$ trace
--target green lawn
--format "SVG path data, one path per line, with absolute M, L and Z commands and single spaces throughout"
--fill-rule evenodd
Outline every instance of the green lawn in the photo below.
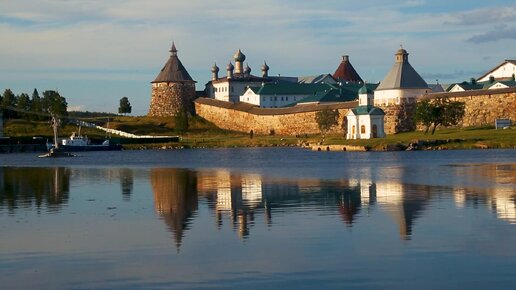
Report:
M 192 148 L 207 147 L 250 147 L 273 146 L 296 146 L 302 143 L 321 143 L 322 135 L 312 135 L 301 138 L 290 136 L 250 136 L 244 133 L 222 130 L 211 123 L 199 117 L 189 117 L 189 131 L 181 134 L 175 130 L 173 118 L 117 116 L 110 118 L 109 127 L 136 134 L 145 135 L 179 135 L 183 138 L 180 143 L 157 144 L 145 144 L 144 148 L 161 147 L 176 147 L 180 146 Z M 425 135 L 421 132 L 411 132 L 389 135 L 385 138 L 366 140 L 347 140 L 341 135 L 332 135 L 326 136 L 324 143 L 329 145 L 333 144 L 366 146 L 373 150 L 383 150 L 388 146 L 395 146 L 399 143 L 403 148 L 416 140 L 439 140 L 439 146 L 448 149 L 483 148 L 516 148 L 516 127 L 504 130 L 496 130 L 487 126 L 486 128 L 447 129 L 437 130 L 434 135 Z M 4 136 L 40 136 L 48 138 L 52 138 L 52 131 L 49 122 L 37 122 L 22 120 L 9 120 L 5 122 Z M 82 128 L 81 133 L 92 138 L 104 138 L 106 133 L 96 129 Z M 78 130 L 76 125 L 64 125 L 59 132 L 59 137 L 65 137 Z M 106 118 L 95 120 L 107 127 Z M 135 144 L 126 147 L 131 148 L 142 148 Z

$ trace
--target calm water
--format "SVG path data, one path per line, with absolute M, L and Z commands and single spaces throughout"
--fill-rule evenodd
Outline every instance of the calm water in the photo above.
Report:
M 263 149 L 244 149 L 100 152 L 81 153 L 79 157 L 68 159 L 38 159 L 35 154 L 0 155 L 0 284 L 1 289 L 270 289 L 331 289 L 354 288 L 413 289 L 511 289 L 516 282 L 516 150 L 367 153 L 332 152 L 313 152 L 296 149 Z

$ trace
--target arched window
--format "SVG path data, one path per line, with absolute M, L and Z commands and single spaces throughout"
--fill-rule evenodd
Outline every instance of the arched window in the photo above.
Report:
M 360 129 L 361 127 L 361 134 L 365 134 L 366 133 L 366 129 L 365 125 L 361 125 Z
M 355 131 L 356 131 L 355 125 L 353 125 L 352 128 L 352 135 L 354 136 L 355 135 Z

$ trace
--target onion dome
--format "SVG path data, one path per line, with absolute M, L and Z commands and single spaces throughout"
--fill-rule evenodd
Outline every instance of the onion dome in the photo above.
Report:
M 269 66 L 267 65 L 265 61 L 264 62 L 264 63 L 261 68 L 262 71 L 268 71 L 269 70 Z
M 219 68 L 216 64 L 215 62 L 212 68 L 211 67 L 211 72 L 213 73 L 217 73 L 219 72 Z
M 234 69 L 234 65 L 230 62 L 232 61 L 230 61 L 226 68 L 227 71 L 233 71 Z
M 246 66 L 244 69 L 244 74 L 250 74 L 251 73 L 251 69 L 248 65 L 247 63 Z
M 371 94 L 373 93 L 372 90 L 367 87 L 365 82 L 364 81 L 364 85 L 359 89 L 358 94 Z
M 233 57 L 236 63 L 237 62 L 241 62 L 245 61 L 246 57 L 241 51 L 239 48 L 238 50 Z

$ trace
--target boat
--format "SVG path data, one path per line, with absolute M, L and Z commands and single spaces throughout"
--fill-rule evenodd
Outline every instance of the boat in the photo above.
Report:
M 121 144 L 111 144 L 108 138 L 99 144 L 95 144 L 90 141 L 87 136 L 83 136 L 75 132 L 68 138 L 61 140 L 61 144 L 59 144 L 59 150 L 66 152 L 91 151 L 114 151 L 123 149 Z

